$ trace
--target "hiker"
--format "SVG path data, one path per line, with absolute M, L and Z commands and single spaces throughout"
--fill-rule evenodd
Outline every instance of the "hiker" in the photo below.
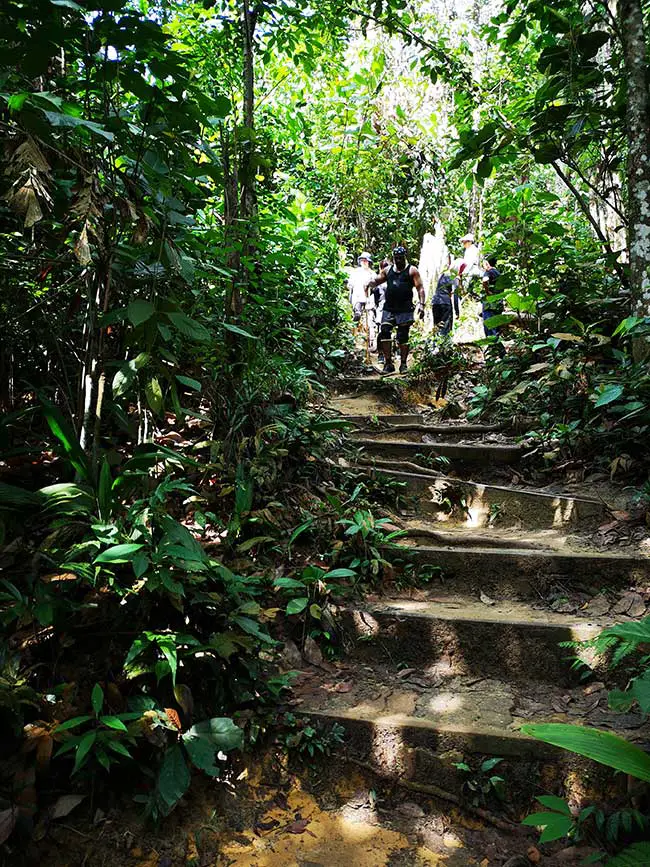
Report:
M 432 299 L 432 309 L 434 326 L 438 326 L 438 333 L 442 336 L 448 336 L 452 329 L 454 314 L 458 318 L 459 312 L 458 296 L 454 290 L 452 277 L 447 273 L 443 273 L 438 280 L 435 292 Z
M 359 256 L 357 260 L 358 267 L 353 270 L 350 275 L 348 281 L 347 286 L 349 294 L 349 300 L 353 310 L 353 321 L 358 331 L 367 303 L 367 297 L 366 286 L 377 276 L 371 268 L 372 257 L 369 253 L 364 251 Z
M 468 233 L 459 240 L 463 244 L 464 250 L 461 266 L 460 264 L 459 274 L 467 287 L 474 278 L 482 278 L 483 272 L 480 265 L 480 253 L 472 233 Z
M 384 359 L 383 348 L 379 339 L 379 333 L 384 306 L 386 287 L 384 283 L 369 290 L 369 296 L 373 296 L 374 304 L 373 312 L 374 314 L 373 333 L 375 340 L 371 345 L 371 351 L 377 353 L 377 359 L 379 363 L 384 363 Z M 389 259 L 382 259 L 379 268 L 381 272 L 387 270 L 390 265 Z
M 503 300 L 491 300 L 490 296 L 497 294 L 496 284 L 500 274 L 497 268 L 497 258 L 491 255 L 485 257 L 482 263 L 483 270 L 482 281 L 483 292 L 482 309 L 482 316 L 484 327 L 486 337 L 499 336 L 500 332 L 500 327 L 487 327 L 485 324 L 486 320 L 503 313 Z M 499 354 L 503 355 L 503 347 L 499 345 L 500 350 Z
M 425 291 L 418 269 L 408 263 L 406 249 L 400 245 L 392 251 L 393 264 L 382 270 L 369 286 L 371 290 L 386 282 L 384 305 L 379 336 L 385 359 L 383 373 L 395 373 L 395 367 L 392 361 L 392 330 L 395 325 L 400 354 L 400 373 L 406 373 L 409 350 L 409 332 L 414 319 L 413 288 L 417 289 L 419 300 L 417 311 L 419 319 L 424 318 Z

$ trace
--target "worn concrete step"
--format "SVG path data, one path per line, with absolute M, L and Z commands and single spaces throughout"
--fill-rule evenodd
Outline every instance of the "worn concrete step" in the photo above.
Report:
M 401 440 L 385 440 L 354 436 L 354 442 L 369 454 L 392 459 L 414 460 L 419 455 L 423 455 L 430 459 L 439 456 L 445 457 L 456 464 L 509 464 L 517 462 L 523 454 L 523 449 L 519 444 L 468 443 L 438 442 L 434 443 L 416 442 L 408 442 Z
M 442 570 L 441 583 L 447 589 L 460 589 L 477 594 L 481 591 L 504 598 L 539 599 L 560 581 L 567 591 L 581 587 L 593 593 L 606 588 L 619 588 L 648 582 L 650 578 L 650 560 L 630 554 L 544 549 L 529 547 L 493 547 L 484 543 L 473 545 L 468 543 L 459 545 L 412 544 L 406 539 L 404 558 L 421 566 L 433 566 Z
M 405 484 L 406 505 L 409 511 L 418 516 L 426 516 L 438 521 L 475 528 L 486 527 L 497 520 L 501 527 L 536 529 L 587 526 L 597 526 L 607 515 L 607 505 L 601 501 L 520 488 L 483 484 L 440 475 L 434 476 L 381 467 L 359 466 L 358 468 L 372 476 L 379 475 Z
M 510 682 L 492 677 L 446 676 L 419 667 L 396 670 L 393 666 L 344 664 L 328 677 L 322 671 L 301 673 L 296 689 L 300 713 L 329 724 L 336 722 L 346 729 L 346 749 L 361 756 L 384 776 L 434 783 L 448 790 L 458 791 L 466 777 L 454 766 L 461 760 L 475 766 L 474 756 L 496 756 L 506 759 L 500 771 L 522 793 L 538 779 L 538 762 L 565 763 L 561 773 L 589 766 L 590 775 L 597 769 L 589 763 L 523 735 L 519 729 L 526 722 L 566 722 L 590 725 L 606 730 L 615 730 L 632 740 L 643 740 L 649 735 L 648 724 L 640 713 L 625 718 L 607 708 L 607 691 L 601 683 L 567 689 L 531 681 Z
M 607 622 L 601 618 L 586 619 L 534 608 L 525 602 L 503 601 L 488 605 L 469 595 L 455 597 L 446 595 L 424 601 L 408 599 L 391 599 L 340 609 L 342 631 L 352 649 L 351 658 L 359 661 L 392 663 L 424 668 L 433 673 L 526 680 L 531 678 L 544 683 L 572 684 L 576 677 L 567 659 L 579 651 L 560 647 L 560 642 L 581 641 L 593 638 Z
M 405 531 L 406 535 L 402 541 L 409 544 L 442 545 L 453 547 L 482 548 L 549 550 L 560 552 L 581 545 L 580 549 L 594 550 L 577 541 L 584 537 L 553 528 L 531 530 L 507 529 L 492 525 L 484 529 L 477 529 L 460 526 L 445 527 L 439 523 L 425 521 L 412 518 L 403 519 L 395 518 L 396 526 Z
M 373 416 L 351 415 L 342 415 L 341 418 L 375 438 L 382 437 L 389 437 L 392 433 L 403 439 L 408 435 L 413 437 L 426 435 L 443 438 L 450 441 L 460 438 L 473 437 L 477 438 L 497 434 L 503 430 L 503 426 L 498 424 L 488 425 L 460 422 L 436 423 L 419 414 L 398 414 L 392 415 L 382 414 Z
M 412 443 L 435 446 L 439 444 L 448 443 L 476 446 L 517 446 L 519 445 L 498 431 L 466 431 L 450 428 L 442 430 L 423 425 L 418 428 L 410 425 L 397 425 L 386 428 L 379 428 L 371 426 L 367 426 L 350 430 L 349 437 L 355 441 L 365 439 L 374 441 Z

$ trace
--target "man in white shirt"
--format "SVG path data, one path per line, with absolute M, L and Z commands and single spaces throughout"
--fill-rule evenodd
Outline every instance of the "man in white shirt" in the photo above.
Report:
M 468 233 L 459 240 L 463 245 L 464 251 L 462 263 L 465 267 L 460 271 L 460 273 L 466 285 L 475 277 L 482 279 L 484 269 L 481 266 L 481 261 L 479 249 L 475 242 L 474 234 Z
M 350 303 L 353 309 L 353 321 L 358 328 L 368 301 L 367 292 L 367 286 L 376 276 L 375 272 L 371 269 L 371 263 L 372 259 L 370 253 L 364 252 L 357 259 L 358 267 L 353 270 L 349 277 L 347 285 Z

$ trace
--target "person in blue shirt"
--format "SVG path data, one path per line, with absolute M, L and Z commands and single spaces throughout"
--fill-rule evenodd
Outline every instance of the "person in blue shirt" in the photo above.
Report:
M 503 313 L 504 306 L 502 300 L 490 300 L 490 297 L 499 294 L 497 283 L 500 273 L 497 268 L 497 258 L 491 255 L 485 257 L 482 264 L 484 269 L 482 280 L 483 295 L 482 308 L 482 316 L 486 337 L 499 337 L 501 332 L 501 326 L 487 327 L 485 321 Z M 504 357 L 505 351 L 501 342 L 497 340 L 496 349 L 497 353 L 500 357 Z
M 458 317 L 459 313 L 459 305 L 457 293 L 454 290 L 454 286 L 452 278 L 449 274 L 443 273 L 439 278 L 437 283 L 435 292 L 432 299 L 432 309 L 434 325 L 438 326 L 438 333 L 443 336 L 449 335 L 452 328 L 454 316 Z

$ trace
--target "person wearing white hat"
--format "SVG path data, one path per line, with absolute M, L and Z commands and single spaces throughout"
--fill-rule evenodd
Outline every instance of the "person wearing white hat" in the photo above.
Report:
M 358 257 L 357 261 L 358 267 L 353 270 L 349 277 L 347 285 L 350 303 L 353 310 L 353 321 L 358 328 L 368 301 L 366 286 L 377 276 L 371 267 L 372 258 L 370 253 L 364 251 Z
M 473 234 L 468 232 L 460 240 L 464 248 L 462 263 L 459 273 L 466 285 L 475 277 L 481 278 L 484 270 L 481 268 L 480 253 Z

